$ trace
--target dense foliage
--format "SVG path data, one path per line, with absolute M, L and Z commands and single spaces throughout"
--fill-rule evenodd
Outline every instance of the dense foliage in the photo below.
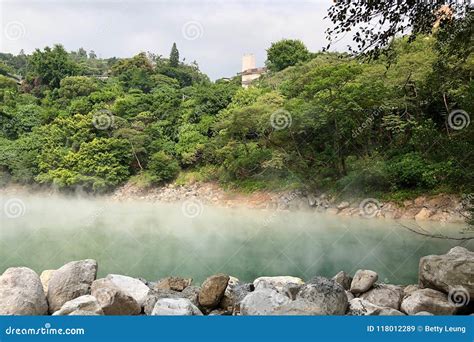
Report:
M 439 43 L 440 32 L 410 42 L 405 37 L 393 41 L 391 56 L 361 63 L 347 54 L 327 53 L 310 54 L 301 42 L 287 40 L 273 44 L 268 51 L 268 64 L 272 70 L 250 88 L 242 89 L 239 78 L 211 82 L 195 64 L 180 62 L 178 48 L 174 44 L 169 59 L 144 52 L 127 59 L 100 59 L 84 50 L 68 53 L 60 46 L 38 50 L 31 55 L 0 55 L 0 166 L 1 182 L 37 183 L 51 185 L 66 190 L 81 189 L 97 192 L 109 191 L 129 180 L 141 186 L 152 186 L 173 180 L 180 175 L 190 175 L 194 178 L 212 180 L 246 189 L 304 187 L 330 190 L 351 195 L 382 193 L 401 194 L 438 191 L 468 193 L 474 191 L 474 149 L 473 126 L 469 124 L 469 113 L 474 113 L 474 57 L 472 53 L 446 55 Z M 24 76 L 21 84 L 14 80 L 13 75 Z

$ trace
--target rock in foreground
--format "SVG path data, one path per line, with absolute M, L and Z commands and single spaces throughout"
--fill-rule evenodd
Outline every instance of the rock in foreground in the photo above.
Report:
M 434 315 L 453 315 L 456 311 L 457 307 L 452 303 L 448 300 L 447 295 L 438 291 L 431 289 L 421 289 L 411 293 L 411 294 L 404 299 L 401 305 L 401 310 L 406 313 L 410 315 L 414 315 L 420 312 L 425 311 L 430 313 Z

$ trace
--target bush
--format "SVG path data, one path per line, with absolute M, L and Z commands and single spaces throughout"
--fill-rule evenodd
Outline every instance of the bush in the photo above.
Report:
M 165 152 L 161 151 L 153 154 L 150 159 L 148 163 L 148 172 L 150 173 L 152 182 L 155 184 L 159 184 L 173 179 L 178 175 L 180 169 L 177 161 L 172 157 L 168 155 Z

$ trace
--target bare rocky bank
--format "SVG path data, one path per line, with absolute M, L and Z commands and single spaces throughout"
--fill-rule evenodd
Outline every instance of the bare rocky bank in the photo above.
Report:
M 405 286 L 379 283 L 376 271 L 360 269 L 352 276 L 341 271 L 331 279 L 319 276 L 307 281 L 293 276 L 260 277 L 249 283 L 240 282 L 237 278 L 224 274 L 216 274 L 209 277 L 199 286 L 193 285 L 192 279 L 171 276 L 157 281 L 149 281 L 116 274 L 109 274 L 105 278 L 97 279 L 98 263 L 92 259 L 73 261 L 56 270 L 45 270 L 40 276 L 31 269 L 24 267 L 9 268 L 0 277 L 0 315 L 150 315 L 155 316 L 172 315 L 200 316 L 205 315 L 438 315 L 473 314 L 474 278 L 474 253 L 462 247 L 455 247 L 443 255 L 428 255 L 419 260 L 419 283 Z
M 423 221 L 435 221 L 451 223 L 464 223 L 469 215 L 467 211 L 467 201 L 459 196 L 444 194 L 433 196 L 421 196 L 413 200 L 404 201 L 402 205 L 391 202 L 387 202 L 374 198 L 368 198 L 360 200 L 340 200 L 325 194 L 313 194 L 303 190 L 298 190 L 279 192 L 259 191 L 249 194 L 225 190 L 215 183 L 196 183 L 187 185 L 179 185 L 171 184 L 161 187 L 145 190 L 136 187 L 131 184 L 127 184 L 115 191 L 112 195 L 112 199 L 117 201 L 138 200 L 157 202 L 178 202 L 191 199 L 199 201 L 203 204 L 224 207 L 242 207 L 258 209 L 297 210 L 325 212 L 342 216 L 357 216 L 369 218 L 412 219 Z

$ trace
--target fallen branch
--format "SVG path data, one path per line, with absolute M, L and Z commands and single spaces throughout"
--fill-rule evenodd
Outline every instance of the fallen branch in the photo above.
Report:
M 470 237 L 452 237 L 440 234 L 432 234 L 414 229 L 405 225 L 401 223 L 399 223 L 401 226 L 410 231 L 416 234 L 431 238 L 439 239 L 443 239 L 459 241 L 466 241 L 473 240 L 474 236 Z

